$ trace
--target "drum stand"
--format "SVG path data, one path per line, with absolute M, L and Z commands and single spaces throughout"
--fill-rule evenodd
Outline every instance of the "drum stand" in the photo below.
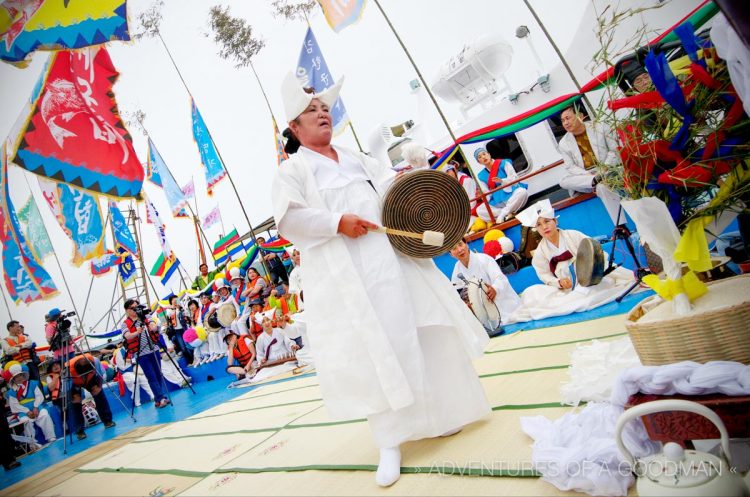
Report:
M 612 238 L 612 247 L 609 256 L 609 263 L 603 274 L 606 276 L 618 267 L 614 261 L 614 256 L 616 245 L 618 239 L 623 240 L 627 249 L 634 261 L 636 266 L 635 275 L 637 280 L 619 296 L 614 300 L 619 303 L 631 292 L 642 283 L 643 277 L 652 273 L 649 269 L 641 265 L 636 253 L 635 249 L 630 239 L 631 233 L 624 223 L 616 226 L 613 231 Z M 619 220 L 619 211 L 618 218 Z

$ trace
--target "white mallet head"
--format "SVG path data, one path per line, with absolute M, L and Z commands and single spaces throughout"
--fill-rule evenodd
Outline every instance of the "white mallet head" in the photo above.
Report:
M 422 241 L 425 245 L 436 246 L 441 247 L 444 243 L 445 236 L 443 232 L 430 231 L 425 231 L 422 237 Z

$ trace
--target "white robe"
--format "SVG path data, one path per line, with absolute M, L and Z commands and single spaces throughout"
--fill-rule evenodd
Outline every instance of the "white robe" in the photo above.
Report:
M 588 287 L 577 285 L 571 290 L 560 290 L 558 278 L 572 278 L 571 267 L 575 261 L 579 244 L 587 235 L 575 230 L 560 230 L 560 240 L 558 248 L 543 238 L 539 244 L 532 259 L 532 265 L 543 285 L 532 285 L 522 292 L 521 296 L 523 304 L 512 318 L 515 322 L 565 315 L 590 310 L 615 300 L 635 280 L 632 272 L 620 266 L 603 278 L 599 284 Z M 559 262 L 554 274 L 550 270 L 549 265 L 550 259 L 566 250 L 570 251 L 574 258 L 567 261 Z M 605 269 L 608 258 L 605 252 Z
M 582 155 L 575 137 L 572 133 L 568 132 L 559 140 L 558 149 L 562 156 L 566 170 L 566 174 L 559 182 L 560 186 L 568 190 L 572 194 L 576 192 L 588 193 L 593 191 L 592 182 L 597 172 L 596 168 L 585 169 Z M 603 164 L 612 166 L 621 163 L 617 150 L 619 144 L 609 129 L 602 124 L 595 124 L 587 120 L 585 123 L 586 131 L 593 152 L 597 160 Z M 610 217 L 615 225 L 620 224 L 620 220 L 624 221 L 624 213 L 620 213 L 619 206 L 620 198 L 617 194 L 602 183 L 597 183 L 595 190 L 597 195 L 602 202 Z M 617 215 L 621 215 L 619 221 Z
M 482 253 L 470 252 L 468 267 L 464 266 L 461 261 L 456 261 L 452 275 L 451 282 L 459 289 L 465 288 L 465 284 L 457 277 L 460 273 L 467 279 L 476 278 L 492 286 L 496 290 L 496 295 L 494 301 L 500 312 L 501 318 L 501 322 L 505 323 L 521 304 L 521 299 L 511 286 L 506 276 L 502 272 L 494 259 L 486 254 Z
M 295 355 L 300 366 L 309 366 L 314 367 L 314 358 L 312 352 L 312 348 L 308 339 L 306 329 L 305 316 L 305 312 L 299 312 L 291 315 L 293 322 L 286 324 L 282 330 L 287 337 L 293 340 L 301 337 L 302 343 L 302 348 L 297 351 Z
M 289 276 L 289 293 L 297 295 L 297 304 L 298 311 L 304 310 L 304 304 L 302 300 L 301 295 L 303 291 L 302 280 L 302 271 L 301 266 L 302 265 L 294 267 Z
M 378 447 L 391 447 L 407 440 L 435 436 L 469 423 L 489 413 L 489 406 L 469 358 L 481 356 L 489 337 L 431 260 L 409 258 L 396 252 L 384 235 L 373 233 L 354 239 L 337 235 L 337 229 L 342 213 L 352 213 L 376 223 L 381 223 L 382 198 L 396 174 L 366 155 L 338 148 L 339 163 L 304 148 L 281 164 L 273 184 L 274 213 L 279 231 L 302 250 L 305 267 L 305 310 L 308 336 L 315 352 L 315 361 L 327 409 L 335 419 L 350 419 L 367 416 Z
M 267 358 L 267 362 L 272 362 L 279 359 L 293 355 L 292 346 L 294 342 L 284 334 L 282 330 L 278 328 L 273 328 L 271 335 L 265 332 L 261 333 L 256 340 L 256 355 L 258 364 L 262 364 L 263 360 Z M 272 345 L 271 344 L 275 338 L 276 343 Z

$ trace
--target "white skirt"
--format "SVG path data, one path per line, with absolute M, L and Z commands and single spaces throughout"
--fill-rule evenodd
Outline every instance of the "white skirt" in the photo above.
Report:
M 390 410 L 367 416 L 377 448 L 395 447 L 406 441 L 436 437 L 488 416 L 491 410 L 482 386 L 470 359 L 463 351 L 459 338 L 451 327 L 439 326 L 418 328 L 419 348 L 413 353 L 420 354 L 424 368 L 421 382 L 412 382 L 409 376 L 410 386 L 416 401 L 410 406 L 396 411 Z

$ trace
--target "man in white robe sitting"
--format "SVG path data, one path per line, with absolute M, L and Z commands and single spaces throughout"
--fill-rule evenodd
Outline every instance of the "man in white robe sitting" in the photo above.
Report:
M 458 290 L 466 287 L 468 281 L 470 285 L 472 279 L 482 283 L 487 296 L 497 307 L 500 314 L 501 322 L 506 323 L 510 320 L 511 315 L 516 311 L 521 304 L 521 299 L 511 286 L 507 277 L 503 274 L 495 260 L 487 254 L 472 252 L 465 241 L 461 240 L 450 251 L 451 256 L 457 259 L 452 275 L 451 281 Z

